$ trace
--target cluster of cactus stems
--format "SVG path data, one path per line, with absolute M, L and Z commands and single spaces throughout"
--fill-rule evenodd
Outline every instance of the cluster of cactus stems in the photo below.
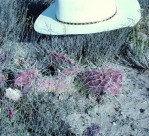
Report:
M 36 70 L 32 69 L 27 69 L 27 70 L 22 72 L 18 74 L 15 80 L 14 85 L 15 86 L 19 87 L 24 90 L 26 90 L 32 87 L 33 83 L 34 82 L 38 79 L 38 75 Z
M 52 52 L 50 56 L 49 64 L 53 66 L 55 70 L 60 69 L 62 70 L 57 74 L 58 75 L 48 77 L 44 77 L 39 71 L 31 68 L 19 73 L 18 75 L 14 75 L 13 71 L 9 70 L 2 70 L 0 73 L 0 83 L 1 87 L 5 85 L 5 82 L 7 85 L 2 88 L 6 88 L 2 90 L 6 90 L 8 95 L 8 90 L 13 95 L 12 98 L 14 95 L 18 95 L 16 97 L 18 100 L 21 96 L 22 95 L 16 93 L 20 91 L 16 89 L 20 89 L 21 93 L 24 94 L 28 93 L 28 91 L 32 90 L 33 86 L 39 90 L 56 90 L 54 91 L 61 90 L 67 90 L 68 92 L 69 81 L 68 83 L 67 78 L 71 76 L 75 76 L 79 84 L 83 85 L 90 93 L 94 93 L 95 94 L 100 95 L 104 92 L 109 93 L 113 95 L 117 95 L 119 92 L 119 90 L 122 85 L 122 75 L 120 71 L 112 68 L 100 68 L 102 69 L 96 68 L 92 68 L 88 70 L 84 70 L 83 72 L 79 72 L 82 70 L 80 70 L 81 66 L 79 66 L 73 67 L 74 63 L 68 56 L 56 53 L 57 52 Z M 94 136 L 94 133 L 96 133 L 96 131 L 91 131 L 95 128 L 98 128 L 95 130 L 99 130 L 98 126 L 93 124 L 92 126 L 88 128 L 84 131 L 84 135 L 91 135 L 86 133 L 93 133 L 92 135 Z M 9 117 L 13 117 L 13 109 L 9 106 L 6 108 L 8 113 Z M 10 98 L 11 100 L 15 100 L 16 99 Z M 9 94 L 8 97 L 11 97 Z M 5 77 L 7 74 L 7 78 Z M 73 89 L 75 90 L 75 86 Z M 1 98 L 3 97 L 1 94 Z M 10 88 L 12 87 L 13 89 Z
M 108 93 L 110 93 L 112 95 L 117 95 L 119 92 L 119 90 L 122 85 L 122 75 L 120 71 L 119 70 L 115 70 L 112 68 L 102 68 L 100 69 L 96 68 L 92 68 L 92 69 L 81 72 L 77 75 L 77 80 L 82 83 L 82 87 L 88 89 L 90 93 L 94 93 L 98 95 L 99 95 L 105 92 Z
M 14 82 L 13 86 L 15 87 L 19 87 L 24 90 L 26 90 L 32 87 L 34 81 L 40 81 L 42 84 L 43 82 L 45 87 L 46 82 L 49 86 L 50 82 L 54 82 L 55 81 L 51 81 L 59 78 L 61 81 L 62 76 L 66 76 L 65 77 L 72 75 L 77 75 L 76 77 L 79 82 L 80 83 L 86 88 L 92 92 L 96 94 L 102 94 L 103 92 L 107 92 L 111 94 L 116 95 L 119 93 L 119 90 L 122 85 L 122 75 L 120 71 L 112 68 L 100 68 L 102 69 L 96 68 L 92 68 L 88 70 L 84 70 L 83 72 L 78 72 L 78 69 L 71 69 L 63 68 L 59 74 L 51 79 L 50 78 L 52 77 L 46 78 L 45 77 L 45 81 L 40 79 L 39 78 L 37 71 L 34 69 L 28 69 L 18 74 L 14 80 Z M 50 57 L 51 59 L 51 65 L 52 65 L 56 68 L 54 69 L 58 69 L 59 66 L 57 65 L 73 65 L 73 63 L 69 57 L 67 57 L 64 55 L 53 52 Z M 0 81 L 2 85 L 3 83 L 3 74 L 0 74 Z
M 64 54 L 60 54 L 53 51 L 54 52 L 50 52 L 49 54 L 48 61 L 48 66 L 42 70 L 42 74 L 46 75 L 50 75 L 54 76 L 52 75 L 57 75 L 59 71 L 62 71 L 63 69 L 67 69 L 72 67 L 74 65 L 74 61 L 73 60 L 69 58 L 70 57 Z
M 52 66 L 56 69 L 61 69 L 71 67 L 71 64 L 72 66 L 74 62 L 73 61 L 73 60 L 68 57 L 68 56 L 54 52 L 51 52 L 49 57 L 49 61 L 50 61 Z

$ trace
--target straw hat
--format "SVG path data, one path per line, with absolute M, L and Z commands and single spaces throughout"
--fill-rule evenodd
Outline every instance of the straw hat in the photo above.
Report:
M 81 34 L 98 33 L 100 32 L 113 30 L 125 27 L 131 27 L 133 26 L 140 20 L 141 16 L 140 10 L 140 6 L 137 0 L 55 0 L 44 12 L 39 15 L 34 24 L 34 30 L 42 34 L 55 35 L 60 35 Z

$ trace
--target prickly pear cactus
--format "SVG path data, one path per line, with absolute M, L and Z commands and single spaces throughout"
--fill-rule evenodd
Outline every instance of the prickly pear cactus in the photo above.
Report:
M 42 69 L 42 74 L 47 75 L 51 75 L 53 76 L 58 74 L 58 72 L 59 72 L 67 68 L 67 69 L 72 68 L 73 65 L 74 67 L 74 62 L 70 57 L 65 54 L 61 54 L 54 51 L 53 51 L 49 53 L 48 59 L 46 59 L 45 63 L 46 61 L 46 63 L 44 67 L 46 68 Z
M 49 57 L 52 66 L 56 68 L 60 68 L 67 67 L 73 64 L 73 62 L 68 56 L 54 52 L 51 52 L 50 57 L 50 59 Z
M 82 72 L 77 75 L 76 80 L 79 84 L 80 82 L 81 90 L 82 88 L 89 91 L 86 92 L 89 93 L 93 93 L 99 95 L 100 95 L 105 92 L 113 95 L 117 95 L 119 92 L 119 90 L 122 85 L 122 75 L 119 70 L 115 70 L 111 68 L 101 68 L 103 69 L 92 68 L 92 69 Z
M 14 84 L 15 87 L 19 87 L 22 91 L 23 94 L 28 93 L 29 90 L 31 90 L 32 86 L 35 85 L 36 80 L 38 79 L 38 75 L 36 70 L 32 69 L 28 69 L 18 74 L 16 77 Z

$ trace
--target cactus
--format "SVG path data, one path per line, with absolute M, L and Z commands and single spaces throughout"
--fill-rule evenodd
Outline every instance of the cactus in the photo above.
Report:
M 53 77 L 39 78 L 36 86 L 39 92 L 46 91 L 51 92 L 55 91 L 54 92 L 60 93 L 68 91 L 69 92 L 74 92 L 76 91 L 72 83 L 73 77 L 77 71 L 75 70 L 68 70 L 66 69 L 61 72 L 57 74 L 59 75 Z
M 95 136 L 99 133 L 100 129 L 99 125 L 92 123 L 91 126 L 87 127 L 84 131 L 82 135 L 83 136 Z
M 50 55 L 50 59 L 49 57 L 52 66 L 56 69 L 61 69 L 62 68 L 63 70 L 64 66 L 66 69 L 67 67 L 72 65 L 73 63 L 73 62 L 68 56 L 56 53 L 57 52 L 52 52 Z
M 117 95 L 119 93 L 119 89 L 122 85 L 122 73 L 121 75 L 120 71 L 112 69 L 113 68 L 102 68 L 100 69 L 96 68 L 92 68 L 92 69 L 84 71 L 79 73 L 76 78 L 79 83 L 81 83 L 81 88 L 84 88 L 88 90 L 90 94 L 91 93 L 94 93 L 98 95 L 100 95 L 105 92 L 110 94 L 113 95 Z
M 19 73 L 15 80 L 14 86 L 21 87 L 22 91 L 25 93 L 28 89 L 32 87 L 33 82 L 35 82 L 38 78 L 38 76 L 36 70 L 32 69 L 27 69 L 26 71 Z
M 58 74 L 58 71 L 61 71 L 66 68 L 70 68 L 73 64 L 74 63 L 73 60 L 68 57 L 68 56 L 54 52 L 51 52 L 49 56 L 47 61 L 45 62 L 47 63 L 45 68 L 42 70 L 42 74 L 45 75 L 51 75 L 53 76 Z

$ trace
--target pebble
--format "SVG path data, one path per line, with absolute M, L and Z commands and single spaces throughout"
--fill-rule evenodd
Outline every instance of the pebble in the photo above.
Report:
M 112 126 L 116 126 L 116 122 L 111 123 L 114 125 Z

